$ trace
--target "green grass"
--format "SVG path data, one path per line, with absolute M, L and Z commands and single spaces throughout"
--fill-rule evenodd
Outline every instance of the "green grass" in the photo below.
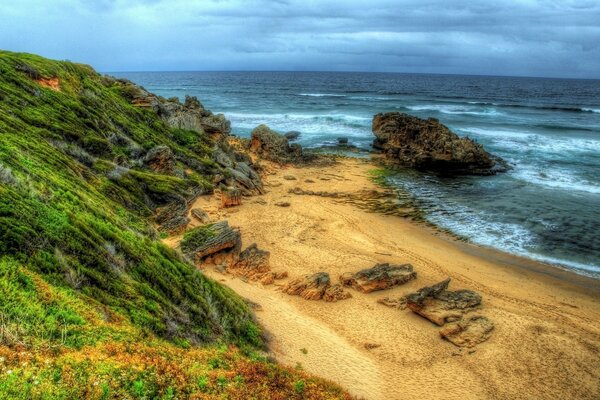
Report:
M 115 398 L 186 398 L 202 392 L 209 398 L 243 398 L 254 394 L 284 398 L 295 397 L 293 381 L 313 379 L 258 360 L 257 350 L 263 346 L 260 332 L 246 303 L 230 290 L 209 279 L 162 243 L 153 218 L 157 209 L 211 190 L 212 174 L 221 173 L 210 157 L 213 145 L 206 134 L 170 128 L 153 110 L 131 105 L 132 94 L 139 90 L 129 83 L 99 75 L 89 66 L 62 61 L 51 61 L 38 56 L 0 51 L 0 398 L 28 399 Z M 176 158 L 175 175 L 159 174 L 143 166 L 144 153 L 157 145 L 169 146 Z M 338 387 L 315 379 L 307 392 L 317 398 L 347 397 Z M 59 78 L 60 92 L 43 86 L 35 80 L 42 78 Z M 186 240 L 192 242 L 210 234 L 209 227 L 191 232 Z

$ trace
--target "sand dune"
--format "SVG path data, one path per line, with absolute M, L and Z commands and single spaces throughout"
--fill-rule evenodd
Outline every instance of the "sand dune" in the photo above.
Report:
M 367 212 L 337 199 L 289 194 L 289 188 L 299 187 L 308 190 L 352 193 L 364 189 L 378 189 L 367 177 L 373 166 L 362 160 L 343 160 L 332 166 L 281 169 L 265 177 L 267 194 L 247 199 L 242 206 L 221 211 L 217 197 L 204 196 L 195 203 L 215 219 L 226 219 L 241 230 L 244 247 L 254 242 L 271 253 L 271 266 L 274 271 L 287 271 L 291 278 L 312 272 L 327 271 L 335 282 L 341 273 L 371 267 L 377 262 L 412 263 L 418 274 L 417 279 L 395 289 L 364 294 L 351 290 L 353 297 L 336 303 L 309 301 L 279 292 L 277 285 L 265 286 L 218 273 L 211 268 L 204 269 L 206 274 L 222 282 L 263 308 L 257 312 L 258 320 L 272 336 L 271 351 L 279 362 L 294 366 L 300 364 L 305 370 L 337 382 L 358 396 L 368 399 L 513 399 L 600 398 L 600 283 L 540 264 L 456 241 L 440 233 L 402 218 Z M 451 289 L 473 289 L 484 297 L 481 312 L 495 323 L 495 331 L 490 339 L 471 350 L 462 350 L 440 338 L 438 327 L 412 312 L 388 308 L 376 303 L 377 298 L 400 296 L 447 278 L 452 277 Z M 365 349 L 366 342 L 381 346 L 370 350 Z M 290 202 L 290 207 L 278 207 L 275 202 Z M 297 178 L 293 180 L 282 179 L 288 175 Z M 168 240 L 175 246 L 176 238 Z

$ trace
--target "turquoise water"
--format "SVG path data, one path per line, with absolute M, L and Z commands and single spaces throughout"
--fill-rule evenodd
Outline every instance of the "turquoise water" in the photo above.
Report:
M 448 229 L 477 243 L 564 267 L 583 274 L 600 277 L 600 81 L 526 78 L 360 73 L 219 72 L 115 73 L 132 80 L 165 97 L 195 95 L 211 110 L 224 113 L 231 121 L 234 134 L 245 136 L 261 122 L 283 133 L 293 130 L 301 132 L 299 143 L 310 148 L 336 144 L 338 136 L 348 137 L 351 144 L 368 150 L 372 141 L 371 118 L 375 113 L 389 111 L 405 112 L 421 117 L 435 117 L 459 134 L 474 138 L 490 151 L 509 161 L 513 167 L 508 173 L 487 177 L 443 178 L 430 174 L 405 171 L 391 178 L 391 182 L 412 194 L 431 222 Z

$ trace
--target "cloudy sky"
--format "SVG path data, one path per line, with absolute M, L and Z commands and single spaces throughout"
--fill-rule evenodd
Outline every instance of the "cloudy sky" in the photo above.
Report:
M 41 54 L 48 57 L 88 63 L 102 71 L 203 70 L 297 70 L 384 71 L 600 78 L 600 0 L 327 0 L 7 0 L 0 0 L 0 48 Z

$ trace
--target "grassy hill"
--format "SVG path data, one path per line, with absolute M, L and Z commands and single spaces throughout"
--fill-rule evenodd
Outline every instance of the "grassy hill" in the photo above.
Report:
M 282 368 L 266 361 L 259 351 L 263 345 L 261 334 L 245 302 L 230 290 L 203 276 L 196 268 L 185 261 L 181 255 L 159 243 L 157 212 L 212 190 L 211 181 L 223 171 L 212 160 L 213 142 L 209 134 L 170 127 L 153 109 L 136 105 L 132 94 L 140 89 L 128 82 L 97 74 L 90 66 L 49 60 L 37 56 L 0 51 L 0 398 L 101 398 L 338 398 L 347 396 L 336 386 L 294 370 Z M 149 153 L 167 146 L 175 163 L 164 173 L 147 163 Z

